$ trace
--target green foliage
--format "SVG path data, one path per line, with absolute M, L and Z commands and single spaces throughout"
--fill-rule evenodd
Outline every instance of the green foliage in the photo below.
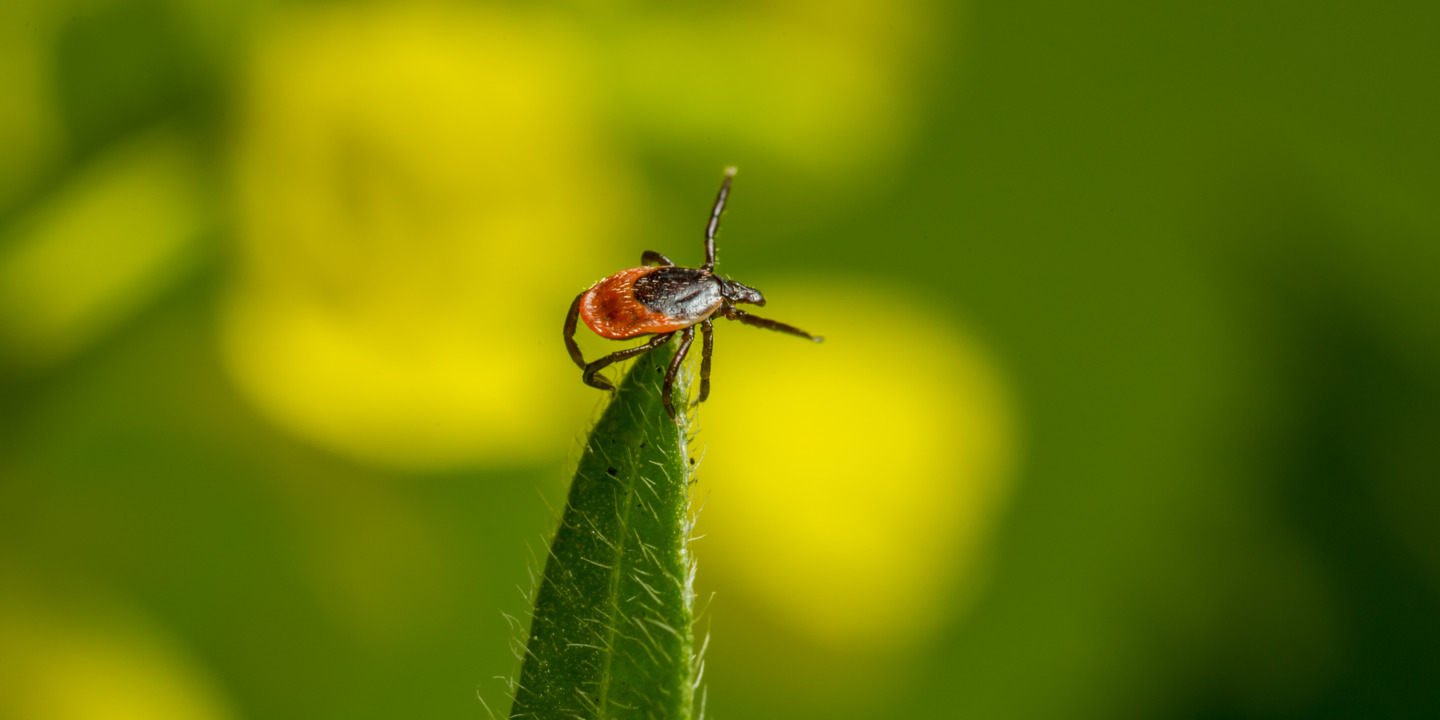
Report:
M 675 351 L 673 342 L 637 358 L 586 443 L 536 596 L 530 635 L 511 713 L 511 718 L 690 718 L 697 676 L 692 637 L 694 566 L 686 548 L 690 527 L 688 503 L 692 472 L 686 447 L 686 428 L 670 420 L 662 407 L 661 391 L 664 369 Z M 678 398 L 688 397 L 688 378 L 676 382 Z

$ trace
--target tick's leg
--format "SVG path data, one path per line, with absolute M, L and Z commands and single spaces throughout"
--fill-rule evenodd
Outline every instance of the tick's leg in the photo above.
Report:
M 564 340 L 569 353 L 573 361 L 583 370 L 586 366 L 581 351 L 575 342 L 574 337 L 577 327 L 577 322 L 581 301 L 586 293 L 582 293 L 576 297 L 569 310 L 564 325 Z
M 824 341 L 822 336 L 814 336 L 796 327 L 776 321 L 756 316 L 734 307 L 728 307 L 722 311 L 727 318 L 739 321 L 745 324 L 773 330 L 806 338 L 818 343 Z
M 664 267 L 673 267 L 674 263 L 669 258 L 658 252 L 650 250 L 642 252 L 642 266 L 656 265 Z
M 650 341 L 642 345 L 612 353 L 584 366 L 583 381 L 589 386 L 604 390 L 613 390 L 616 388 L 605 377 L 595 375 L 598 371 L 611 364 L 646 352 L 666 342 L 675 333 L 671 332 L 654 336 Z
M 705 262 L 703 269 L 708 271 L 713 270 L 716 262 L 715 249 L 715 236 L 721 215 L 724 209 L 733 178 L 737 170 L 734 166 L 725 168 L 725 176 L 711 212 L 705 233 Z
M 701 389 L 696 404 L 703 402 L 708 398 L 710 383 L 711 363 L 713 351 L 713 325 L 711 320 L 707 318 L 700 325 L 703 342 L 702 348 L 701 375 Z
M 676 414 L 673 404 L 673 383 L 687 354 L 694 336 L 694 326 L 685 328 L 682 332 L 680 343 L 670 363 L 665 375 L 662 390 L 662 400 L 666 411 L 672 421 L 676 421 Z

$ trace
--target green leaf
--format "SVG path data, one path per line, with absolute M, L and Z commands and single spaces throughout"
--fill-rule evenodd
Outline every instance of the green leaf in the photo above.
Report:
M 536 596 L 531 629 L 511 712 L 511 718 L 690 718 L 696 677 L 692 635 L 694 566 L 686 546 L 690 529 L 688 502 L 692 472 L 687 451 L 687 428 L 669 419 L 661 403 L 662 376 L 677 344 L 673 341 L 636 359 L 586 443 Z M 676 381 L 677 408 L 689 394 L 687 372 Z

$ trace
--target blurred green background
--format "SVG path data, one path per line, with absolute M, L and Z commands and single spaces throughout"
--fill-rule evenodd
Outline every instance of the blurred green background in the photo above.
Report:
M 709 718 L 1440 718 L 1440 4 L 1291 1 L 1184 4 L 881 0 L 706 3 L 296 2 L 222 0 L 8 0 L 0 5 L 0 718 L 443 718 L 502 713 L 525 596 L 598 393 L 581 384 L 558 335 L 573 294 L 653 248 L 691 265 L 723 166 L 741 167 L 720 239 L 721 271 L 767 292 L 766 314 L 828 337 L 821 347 L 726 324 L 717 333 L 714 395 L 701 412 L 698 562 Z

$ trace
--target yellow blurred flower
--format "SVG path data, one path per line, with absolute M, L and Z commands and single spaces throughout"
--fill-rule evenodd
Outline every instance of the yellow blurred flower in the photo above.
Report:
M 772 301 L 766 314 L 827 336 L 822 346 L 723 322 L 716 336 L 715 386 L 700 415 L 699 445 L 725 449 L 704 455 L 696 503 L 705 503 L 697 531 L 706 537 L 696 549 L 706 572 L 769 608 L 781 621 L 818 640 L 852 648 L 904 648 L 955 613 L 973 584 L 988 531 L 1005 496 L 1016 451 L 1014 407 L 1004 381 L 983 348 L 952 325 L 898 294 L 837 278 L 822 285 L 760 284 Z
M 600 268 L 595 247 L 613 242 L 631 181 L 619 162 L 605 151 L 576 43 L 554 23 L 516 10 L 434 4 L 296 8 L 274 19 L 255 47 L 237 164 L 241 208 L 241 269 L 226 316 L 224 347 L 235 376 L 264 411 L 289 430 L 349 456 L 402 467 L 438 467 L 485 459 L 532 455 L 557 433 L 563 379 L 573 379 L 559 341 L 559 323 L 578 282 Z
M 236 715 L 211 674 L 164 631 L 143 618 L 113 606 L 80 608 L 18 595 L 13 583 L 0 596 L 0 705 L 0 717 L 27 720 L 225 720 Z

